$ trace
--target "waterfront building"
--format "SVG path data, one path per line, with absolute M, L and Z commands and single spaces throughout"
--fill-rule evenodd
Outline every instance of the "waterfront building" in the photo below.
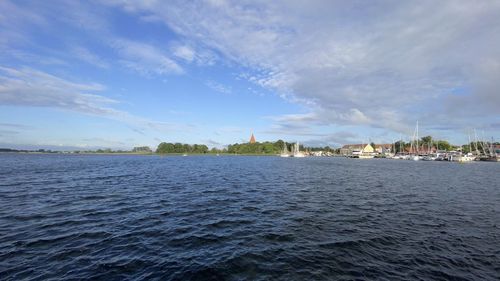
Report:
M 369 144 L 347 144 L 349 145 L 344 145 L 340 150 L 340 154 L 344 156 L 348 156 L 364 154 L 373 154 L 374 152 L 374 148 Z
M 378 154 L 388 154 L 393 153 L 392 148 L 393 148 L 393 144 L 375 144 L 374 151 L 375 152 Z

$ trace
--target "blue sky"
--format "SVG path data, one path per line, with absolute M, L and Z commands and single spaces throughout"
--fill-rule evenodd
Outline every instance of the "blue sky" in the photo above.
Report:
M 437 8 L 434 1 L 247 1 L 92 1 L 0 1 L 0 146 L 6 147 L 79 149 L 103 147 L 126 149 L 141 145 L 155 147 L 161 141 L 205 144 L 220 147 L 231 143 L 247 141 L 252 131 L 260 141 L 281 139 L 315 145 L 339 146 L 346 143 L 373 142 L 390 142 L 400 137 L 409 138 L 418 119 L 421 134 L 447 139 L 454 143 L 465 143 L 475 128 L 478 137 L 499 140 L 500 118 L 500 1 L 443 1 Z

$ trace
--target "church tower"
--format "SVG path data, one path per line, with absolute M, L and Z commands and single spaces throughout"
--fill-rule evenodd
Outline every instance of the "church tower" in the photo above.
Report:
M 252 133 L 249 143 L 252 144 L 256 142 L 255 138 L 253 133 Z

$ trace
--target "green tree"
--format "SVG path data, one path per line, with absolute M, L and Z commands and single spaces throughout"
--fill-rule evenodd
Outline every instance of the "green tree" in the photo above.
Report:
M 265 142 L 267 143 L 264 143 L 263 148 L 263 152 L 267 154 L 277 153 L 276 152 L 276 151 L 274 143 L 269 142 Z
M 448 141 L 441 140 L 437 140 L 439 141 L 435 142 L 437 146 L 438 149 L 440 150 L 444 150 L 448 151 L 452 150 L 452 147 Z
M 157 148 L 156 153 L 164 154 L 167 153 L 174 153 L 174 144 L 170 143 L 167 143 L 163 142 L 159 144 Z
M 180 143 L 175 143 L 174 146 L 174 153 L 183 153 L 183 145 Z
M 208 152 L 208 147 L 205 145 L 199 145 L 199 150 L 200 152 L 198 153 L 204 153 L 204 154 Z
M 426 137 L 422 137 L 420 143 L 424 145 L 428 145 L 432 143 L 433 140 L 431 136 L 424 136 Z
M 150 147 L 146 146 L 142 146 L 140 147 L 134 147 L 132 150 L 132 152 L 139 153 L 151 153 L 152 151 Z
M 274 151 L 281 151 L 285 148 L 283 147 L 287 144 L 282 140 L 281 139 L 277 141 L 274 144 Z
M 404 141 L 400 140 L 401 141 L 398 141 L 394 143 L 395 153 L 404 153 L 405 151 L 405 147 L 409 146 Z

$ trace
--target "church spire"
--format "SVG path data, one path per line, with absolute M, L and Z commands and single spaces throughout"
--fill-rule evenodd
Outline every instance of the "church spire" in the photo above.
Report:
M 250 144 L 252 144 L 256 142 L 253 132 L 251 136 L 249 143 L 250 141 Z

